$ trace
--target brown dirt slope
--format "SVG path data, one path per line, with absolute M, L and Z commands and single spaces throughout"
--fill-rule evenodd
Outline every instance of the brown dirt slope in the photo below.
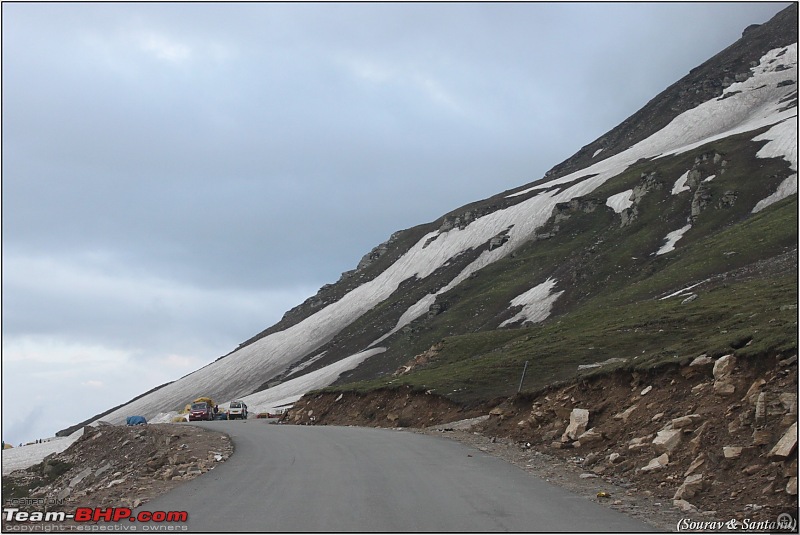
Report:
M 3 478 L 3 492 L 4 506 L 17 505 L 24 499 L 24 511 L 58 511 L 73 512 L 78 507 L 137 507 L 168 491 L 184 481 L 192 479 L 214 468 L 216 464 L 226 461 L 234 450 L 228 435 L 185 424 L 150 424 L 130 427 L 106 425 L 85 428 L 84 435 L 63 452 L 46 457 L 44 461 L 27 469 L 15 471 Z M 15 528 L 4 525 L 4 530 Z

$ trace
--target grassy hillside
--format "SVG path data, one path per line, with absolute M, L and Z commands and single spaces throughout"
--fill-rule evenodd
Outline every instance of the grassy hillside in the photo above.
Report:
M 529 363 L 522 390 L 530 391 L 583 374 L 603 373 L 616 368 L 647 369 L 689 359 L 704 353 L 716 357 L 730 352 L 750 357 L 797 350 L 797 200 L 794 196 L 752 216 L 744 207 L 724 214 L 730 223 L 717 233 L 703 232 L 702 215 L 697 222 L 698 232 L 669 255 L 651 256 L 665 234 L 664 228 L 643 215 L 638 223 L 619 232 L 616 216 L 609 209 L 579 214 L 562 223 L 557 238 L 532 244 L 503 261 L 490 266 L 442 298 L 450 303 L 446 312 L 399 335 L 388 352 L 400 364 L 441 340 L 441 349 L 429 364 L 407 375 L 336 385 L 333 390 L 365 390 L 406 385 L 423 390 L 432 390 L 460 403 L 469 404 L 516 393 L 525 361 Z M 509 299 L 554 274 L 573 282 L 559 301 L 560 311 L 544 323 L 520 328 L 495 329 L 502 318 L 509 318 Z M 578 371 L 578 366 L 612 359 L 625 359 L 591 370 Z M 674 197 L 668 191 L 653 195 L 649 202 L 657 206 Z M 659 298 L 704 280 L 687 294 L 665 299 Z M 659 212 L 652 205 L 639 213 L 663 215 L 670 207 Z M 698 297 L 687 303 L 683 301 L 692 292 Z M 708 219 L 719 219 L 718 214 L 709 214 Z

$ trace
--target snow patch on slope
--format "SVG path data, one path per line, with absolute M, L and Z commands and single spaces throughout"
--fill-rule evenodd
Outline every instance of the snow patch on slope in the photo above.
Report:
M 679 229 L 672 232 L 668 233 L 665 239 L 665 244 L 656 252 L 656 256 L 664 254 L 670 252 L 674 250 L 676 242 L 681 239 L 686 232 L 691 228 L 691 224 L 687 224 L 687 225 Z
M 755 213 L 760 211 L 768 206 L 789 196 L 797 193 L 797 121 L 787 120 L 774 126 L 766 132 L 754 138 L 754 141 L 770 140 L 756 155 L 760 158 L 770 158 L 781 157 L 790 162 L 790 169 L 796 172 L 784 180 L 773 194 L 758 202 L 751 212 Z
M 612 208 L 617 213 L 621 213 L 632 206 L 633 202 L 632 198 L 633 190 L 630 189 L 611 196 L 606 200 L 606 205 Z
M 517 313 L 514 317 L 501 323 L 500 327 L 521 321 L 536 323 L 543 321 L 549 316 L 552 306 L 564 291 L 550 293 L 557 281 L 549 277 L 546 281 L 523 293 L 518 296 L 511 301 L 511 306 L 523 306 L 522 310 Z
M 674 195 L 678 194 L 684 191 L 690 191 L 690 187 L 687 184 L 688 176 L 690 171 L 686 171 L 685 173 L 678 178 L 674 185 L 671 193 Z
M 242 398 L 251 412 L 275 412 L 275 408 L 281 407 L 294 402 L 308 391 L 325 387 L 336 381 L 343 372 L 353 369 L 369 357 L 387 351 L 383 346 L 358 353 L 297 378 L 290 380 L 268 389 Z

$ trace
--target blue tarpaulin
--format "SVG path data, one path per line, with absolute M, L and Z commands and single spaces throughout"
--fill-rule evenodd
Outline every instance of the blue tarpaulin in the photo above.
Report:
M 129 426 L 146 424 L 147 423 L 146 419 L 142 416 L 131 416 L 127 417 L 127 425 Z

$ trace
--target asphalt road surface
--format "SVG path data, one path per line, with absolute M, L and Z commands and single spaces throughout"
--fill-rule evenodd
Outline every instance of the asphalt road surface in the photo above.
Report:
M 268 425 L 263 419 L 242 421 L 220 421 L 197 424 L 229 433 L 236 449 L 232 457 L 214 469 L 143 506 L 137 511 L 188 511 L 188 530 L 208 532 L 614 532 L 653 531 L 652 527 L 541 480 L 508 463 L 454 441 L 409 432 L 357 427 Z

